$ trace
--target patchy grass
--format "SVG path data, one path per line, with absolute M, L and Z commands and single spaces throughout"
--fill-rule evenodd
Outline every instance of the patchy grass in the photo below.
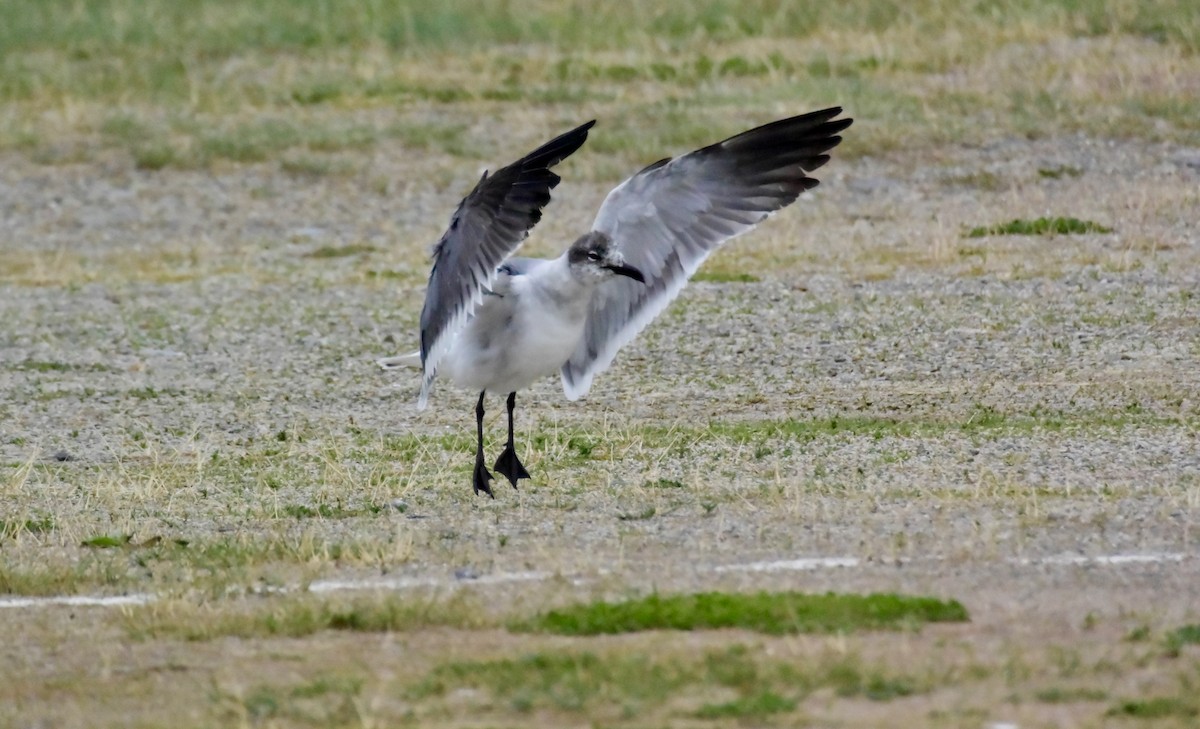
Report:
M 0 721 L 60 725 L 168 725 L 185 715 L 198 725 L 864 725 L 981 726 L 1016 711 L 1023 725 L 1132 723 L 1194 724 L 1187 698 L 1197 682 L 1191 639 L 1157 616 L 1185 614 L 1190 595 L 1123 570 L 1028 567 L 1021 560 L 1072 551 L 1085 531 L 1092 549 L 1184 550 L 1199 488 L 1186 460 L 1194 448 L 1196 387 L 1179 366 L 1198 351 L 1186 212 L 1196 207 L 1190 150 L 1198 146 L 1196 4 L 1105 0 L 985 3 L 855 1 L 818 7 L 765 0 L 624 6 L 387 2 L 335 7 L 327 3 L 17 0 L 0 6 L 0 150 L 9 160 L 0 299 L 7 319 L 0 371 L 0 591 L 12 595 L 153 592 L 157 605 L 116 611 L 51 607 L 8 613 Z M 783 115 L 836 102 L 858 119 L 811 197 L 716 255 L 681 301 L 626 349 L 584 403 L 564 404 L 552 385 L 522 395 L 517 444 L 535 479 L 494 502 L 469 498 L 470 398 L 445 387 L 434 410 L 412 413 L 415 377 L 380 377 L 370 359 L 412 347 L 428 252 L 453 204 L 481 174 L 588 117 L 601 120 L 587 148 L 564 164 L 562 193 L 528 245 L 537 256 L 578 230 L 613 183 L 641 165 Z M 973 625 L 868 633 L 862 624 L 796 636 L 797 614 L 734 611 L 785 633 L 749 635 L 741 629 L 578 636 L 503 630 L 565 605 L 669 589 L 674 593 L 837 584 L 869 591 L 933 581 L 971 592 Z M 1121 237 L 960 241 L 965 225 L 1041 215 L 1059 209 L 1121 224 Z M 294 593 L 317 577 L 412 574 L 460 593 L 338 596 Z M 807 555 L 854 555 L 862 567 L 804 573 L 712 572 L 713 566 Z M 1018 593 L 1059 596 L 1031 612 L 993 609 Z M 555 577 L 518 584 L 485 579 L 508 571 L 541 570 Z M 490 401 L 488 456 L 503 437 L 504 412 Z M 1114 606 L 1146 603 L 1164 610 L 1121 620 Z M 1102 714 L 1127 698 L 1145 701 L 1113 719 Z M 311 240 L 295 230 L 340 230 L 339 237 Z M 1131 627 L 1155 642 L 1124 641 Z
M 621 657 L 597 655 L 593 653 L 543 652 L 509 659 L 451 662 L 439 666 L 410 690 L 410 697 L 443 696 L 457 687 L 472 686 L 484 688 L 523 714 L 543 707 L 580 711 L 590 702 L 607 693 L 624 702 L 662 701 L 668 695 L 695 681 L 695 675 L 672 662 L 662 663 L 652 661 L 643 655 Z
M 864 697 L 872 701 L 886 701 L 911 695 L 919 691 L 912 680 L 902 677 L 891 677 L 876 673 L 863 672 L 850 663 L 839 667 L 831 673 L 831 682 L 837 695 L 845 698 Z
M 545 0 L 483 8 L 461 0 L 431 8 L 409 0 L 331 11 L 316 0 L 238 7 L 225 0 L 204 0 L 185 13 L 165 0 L 150 0 L 131 13 L 127 0 L 100 0 L 80 9 L 60 1 L 13 0 L 0 9 L 0 100 L 8 113 L 0 124 L 0 146 L 53 166 L 85 161 L 113 148 L 125 150 L 140 170 L 259 164 L 289 155 L 284 169 L 303 176 L 348 175 L 354 169 L 291 154 L 298 150 L 368 152 L 393 140 L 408 148 L 476 158 L 487 138 L 470 119 L 496 119 L 531 108 L 552 117 L 563 107 L 586 108 L 609 124 L 593 147 L 631 164 L 650 161 L 668 149 L 715 141 L 714 134 L 742 127 L 748 109 L 768 109 L 779 99 L 841 102 L 872 125 L 860 125 L 841 150 L 843 156 L 935 145 L 951 140 L 985 141 L 1001 134 L 1037 136 L 1052 128 L 1195 143 L 1199 130 L 1188 84 L 1200 57 L 1200 14 L 1188 3 L 1168 0 L 1116 8 L 1110 0 L 1006 3 L 999 17 L 990 6 L 923 0 L 900 10 L 887 0 L 859 0 L 836 7 L 783 6 L 769 0 L 740 3 L 716 0 L 688 6 L 657 0 L 631 8 L 566 8 Z M 1122 66 L 1172 69 L 1146 84 L 1115 83 L 1104 70 Z M 376 115 L 378 123 L 343 123 L 348 114 Z M 1032 59 L 1039 71 L 1005 61 L 1014 55 Z M 609 161 L 581 171 L 608 178 Z M 434 122 L 425 118 L 431 105 L 445 118 Z M 377 111 L 399 109 L 402 121 Z
M 1193 624 L 1183 626 L 1172 631 L 1167 635 L 1166 640 L 1168 655 L 1174 657 L 1178 657 L 1185 646 L 1200 644 L 1200 624 Z
M 1096 702 L 1108 700 L 1109 696 L 1107 692 L 1103 690 L 1090 688 L 1066 688 L 1054 687 L 1037 691 L 1034 695 L 1036 701 L 1053 704 L 1062 703 L 1087 702 Z
M 786 698 L 770 691 L 765 691 L 760 693 L 719 704 L 707 704 L 703 706 L 696 712 L 696 717 L 704 719 L 716 719 L 732 717 L 741 718 L 759 718 L 780 713 L 788 713 L 794 711 L 797 705 L 797 700 Z
M 30 565 L 14 564 L 6 561 L 0 564 L 0 594 L 10 595 L 39 596 L 74 594 L 83 589 L 97 590 L 126 589 L 132 586 L 135 581 L 129 573 L 128 567 L 122 560 L 106 555 L 84 556 L 72 561 L 44 560 L 42 564 Z
M 641 521 L 653 518 L 657 513 L 656 507 L 650 506 L 638 512 L 622 512 L 617 515 L 617 519 L 621 521 Z
M 1124 717 L 1140 719 L 1159 719 L 1175 717 L 1188 718 L 1200 716 L 1200 707 L 1194 698 L 1164 697 L 1129 700 L 1121 703 L 1111 709 L 1108 714 L 1115 717 Z
M 967 238 L 976 238 L 995 235 L 1013 235 L 1044 236 L 1098 233 L 1111 233 L 1112 229 L 1101 224 L 1072 217 L 1058 217 L 1050 218 L 1043 217 L 1032 220 L 1015 219 L 1006 223 L 987 227 L 975 227 L 964 233 Z
M 737 644 L 726 648 L 705 651 L 698 655 L 679 655 L 678 651 L 656 654 L 635 652 L 601 653 L 590 651 L 544 651 L 511 658 L 446 662 L 433 670 L 425 679 L 411 687 L 407 695 L 417 701 L 446 696 L 462 688 L 478 688 L 519 716 L 547 710 L 586 714 L 595 718 L 648 716 L 669 702 L 699 704 L 690 714 L 701 719 L 759 719 L 794 712 L 802 699 L 825 686 L 840 692 L 848 675 L 862 681 L 861 658 L 826 653 L 800 663 L 762 657 L 755 647 Z M 868 683 L 906 682 L 924 692 L 933 687 L 928 676 L 886 677 L 874 672 Z M 731 696 L 729 700 L 714 704 L 709 699 L 715 695 Z
M 353 165 L 345 161 L 310 155 L 300 155 L 283 158 L 280 163 L 280 169 L 291 175 L 310 178 L 317 178 L 335 176 L 349 176 L 355 172 Z
M 1049 179 L 1072 178 L 1078 177 L 1083 174 L 1083 170 L 1077 167 L 1068 165 L 1060 165 L 1062 166 L 1044 167 L 1039 167 L 1037 171 L 1040 177 Z
M 310 531 L 297 535 L 281 528 L 278 532 L 253 533 L 193 540 L 152 534 L 135 538 L 130 534 L 104 534 L 86 538 L 79 543 L 80 551 L 34 563 L 13 560 L 6 563 L 0 573 L 0 592 L 28 595 L 71 594 L 117 587 L 136 591 L 189 592 L 210 596 L 244 592 L 262 585 L 296 584 L 336 565 L 360 565 L 401 564 L 412 554 L 412 538 L 394 534 L 360 538 L 334 539 L 316 538 Z M 330 507 L 282 507 L 278 517 L 288 522 L 343 518 Z M 54 530 L 33 535 L 41 539 L 67 540 L 77 527 L 76 523 L 56 524 Z M 7 532 L 12 539 L 22 539 L 24 531 Z
M 652 596 L 619 603 L 597 602 L 549 612 L 531 621 L 514 625 L 516 629 L 575 635 L 598 635 L 653 630 L 701 630 L 727 628 L 742 628 L 770 634 L 817 632 L 849 632 L 859 630 L 914 628 L 928 622 L 960 622 L 969 620 L 965 609 L 959 602 L 893 594 L 851 595 L 759 592 L 755 594 L 707 593 L 678 596 Z
M 452 599 L 439 599 L 421 595 L 401 596 L 384 594 L 361 597 L 325 597 L 313 595 L 253 598 L 230 602 L 194 602 L 186 600 L 168 600 L 126 611 L 121 619 L 127 634 L 139 640 L 173 638 L 191 641 L 206 641 L 224 637 L 254 638 L 275 637 L 304 637 L 323 631 L 341 631 L 381 633 L 438 627 L 481 628 L 496 623 L 484 606 L 462 593 Z
M 53 516 L 49 514 L 43 514 L 22 519 L 0 520 L 0 541 L 16 538 L 23 534 L 35 535 L 50 532 L 55 528 L 55 522 Z
M 727 438 L 736 443 L 761 443 L 767 439 L 782 438 L 805 442 L 823 438 L 846 436 L 867 436 L 878 440 L 890 436 L 935 436 L 958 432 L 970 434 L 1027 432 L 1120 427 L 1139 422 L 1158 422 L 1154 417 L 1137 409 L 1129 409 L 1090 414 L 1035 411 L 1026 413 L 1008 413 L 990 406 L 977 406 L 966 418 L 945 421 L 853 416 L 807 419 L 753 420 L 735 423 L 715 421 L 708 426 L 709 434 Z
M 113 367 L 100 363 L 77 364 L 57 361 L 26 360 L 14 364 L 14 369 L 40 373 L 61 373 L 81 371 L 86 372 L 113 372 Z
M 999 175 L 989 171 L 984 170 L 967 173 L 953 175 L 945 178 L 946 185 L 972 187 L 982 190 L 991 191 L 1002 190 L 1010 183 Z
M 347 676 L 340 673 L 331 673 L 291 686 L 258 685 L 248 691 L 222 696 L 216 691 L 217 697 L 233 707 L 232 713 L 239 714 L 254 722 L 272 723 L 285 722 L 289 725 L 310 726 L 349 726 L 361 718 L 360 699 L 366 682 L 361 674 Z
M 306 254 L 307 258 L 324 259 L 338 258 L 362 255 L 375 252 L 377 249 L 373 246 L 362 244 L 349 244 L 341 246 L 322 246 Z
M 694 275 L 691 280 L 697 282 L 726 283 L 752 283 L 760 281 L 760 278 L 752 274 L 741 272 L 730 272 L 718 270 L 706 270 L 702 269 Z
M 96 549 L 109 549 L 125 547 L 130 543 L 132 536 L 128 534 L 121 534 L 119 535 L 101 535 L 89 538 L 83 541 L 81 546 Z

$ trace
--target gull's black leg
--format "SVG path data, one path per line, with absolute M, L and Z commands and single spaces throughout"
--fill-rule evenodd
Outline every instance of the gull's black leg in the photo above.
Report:
M 473 485 L 476 496 L 481 490 L 493 498 L 495 497 L 488 483 L 494 478 L 484 465 L 483 446 L 483 428 L 484 406 L 484 398 L 486 391 L 481 391 L 476 409 L 477 429 L 477 448 L 473 479 Z
M 496 461 L 494 466 L 495 470 L 506 476 L 515 490 L 519 479 L 530 479 L 530 476 L 516 455 L 514 445 L 514 428 L 513 415 L 515 404 L 515 392 L 511 392 L 508 396 L 507 401 L 508 427 L 508 435 L 506 447 Z

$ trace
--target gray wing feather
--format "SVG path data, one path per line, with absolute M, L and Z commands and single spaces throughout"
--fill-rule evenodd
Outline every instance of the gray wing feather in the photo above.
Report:
M 605 282 L 592 301 L 581 344 L 561 369 L 564 391 L 569 400 L 577 399 L 587 392 L 595 375 L 609 367 L 618 350 L 653 320 L 673 300 L 709 254 L 727 240 L 750 230 L 769 215 L 795 201 L 799 195 L 819 183 L 806 175 L 829 161 L 826 153 L 841 142 L 838 133 L 851 125 L 852 119 L 835 119 L 843 110 L 832 108 L 764 125 L 680 157 L 654 163 L 628 179 L 608 194 L 597 215 L 592 229 L 608 234 L 629 265 L 638 268 L 646 279 L 644 284 L 620 276 Z
M 451 219 L 449 227 L 434 248 L 432 269 L 420 319 L 423 378 L 418 407 L 425 407 L 440 359 L 493 284 L 499 266 L 517 249 L 540 219 L 542 208 L 550 201 L 550 192 L 561 179 L 549 169 L 578 149 L 586 141 L 588 131 L 596 122 L 591 121 L 552 140 L 520 160 L 489 176 L 486 172 L 473 190 L 461 202 Z

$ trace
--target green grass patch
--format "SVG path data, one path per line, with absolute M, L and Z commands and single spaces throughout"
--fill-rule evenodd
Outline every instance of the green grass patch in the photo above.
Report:
M 150 171 L 154 171 L 181 164 L 180 155 L 174 146 L 164 142 L 150 142 L 136 143 L 133 147 L 132 153 L 135 166 L 139 169 Z
M 118 535 L 100 535 L 86 539 L 82 542 L 81 546 L 96 549 L 107 549 L 120 548 L 129 545 L 132 535 L 124 534 Z
M 114 371 L 112 367 L 100 363 L 76 364 L 55 361 L 35 360 L 24 360 L 13 365 L 14 369 L 25 371 L 43 373 L 70 372 L 109 372 Z
M 1097 233 L 1111 233 L 1112 229 L 1095 222 L 1071 217 L 1041 217 L 1033 220 L 1021 219 L 1014 219 L 1006 223 L 990 226 L 972 228 L 965 233 L 965 237 L 974 238 L 996 235 L 1011 235 L 1044 236 Z
M 1172 631 L 1167 635 L 1166 640 L 1168 654 L 1173 657 L 1177 657 L 1180 653 L 1183 647 L 1187 645 L 1200 645 L 1200 624 L 1192 624 L 1183 626 Z
M 982 170 L 973 172 L 949 176 L 944 181 L 949 185 L 971 187 L 982 190 L 993 191 L 1004 189 L 1008 183 L 1006 179 L 990 171 Z
M 452 122 L 441 123 L 399 122 L 387 128 L 384 133 L 389 137 L 397 140 L 406 147 L 422 150 L 438 151 L 455 156 L 464 157 L 475 157 L 480 153 L 470 145 L 466 135 L 467 129 L 464 125 Z
M 23 533 L 34 534 L 48 533 L 54 530 L 55 526 L 54 518 L 50 515 L 43 515 L 22 519 L 0 520 L 0 540 L 11 538 Z
M 699 709 L 696 713 L 697 718 L 714 719 L 734 717 L 739 718 L 758 718 L 780 713 L 785 713 L 793 711 L 797 704 L 796 700 L 783 697 L 771 691 L 766 691 L 720 704 L 707 704 Z
M 299 155 L 286 158 L 280 161 L 280 169 L 286 173 L 298 177 L 317 178 L 333 176 L 345 176 L 353 172 L 353 166 L 345 162 L 322 157 Z
M 841 594 L 768 593 L 742 594 L 711 592 L 671 597 L 656 595 L 618 603 L 594 602 L 553 611 L 512 627 L 516 630 L 546 632 L 570 635 L 616 634 L 649 630 L 701 630 L 740 628 L 771 634 L 851 632 L 861 630 L 914 628 L 928 622 L 961 622 L 969 620 L 967 611 L 959 602 L 886 593 L 863 595 Z
M 692 277 L 691 281 L 702 282 L 725 283 L 755 283 L 760 281 L 760 278 L 751 274 L 742 272 L 729 272 L 717 270 L 713 271 L 699 271 Z
M 1050 179 L 1059 179 L 1065 177 L 1078 177 L 1084 172 L 1080 168 L 1068 165 L 1060 166 L 1040 168 L 1037 170 L 1039 177 Z
M 1200 716 L 1200 708 L 1194 700 L 1172 697 L 1154 697 L 1156 698 L 1131 700 L 1123 702 L 1109 710 L 1108 715 L 1144 719 L 1155 719 L 1173 717 L 1193 717 Z
M 17 369 L 36 372 L 64 372 L 73 369 L 72 365 L 60 362 L 44 361 L 27 360 L 16 365 Z
M 1098 689 L 1078 688 L 1061 688 L 1055 687 L 1038 691 L 1034 695 L 1035 700 L 1044 703 L 1064 703 L 1105 701 L 1108 697 L 1107 692 Z
M 847 663 L 835 667 L 830 673 L 830 682 L 838 696 L 846 698 L 863 697 L 873 701 L 885 701 L 910 695 L 917 691 L 916 683 L 906 678 L 887 676 L 880 673 L 870 673 L 862 671 L 858 666 Z
M 508 659 L 456 662 L 441 665 L 409 692 L 415 698 L 443 695 L 457 688 L 466 686 L 486 689 L 494 696 L 506 701 L 512 709 L 524 713 L 546 708 L 571 711 L 582 711 L 597 698 L 606 696 L 628 705 L 658 704 L 666 697 L 697 680 L 697 674 L 672 661 L 658 662 L 639 655 L 601 656 L 592 653 L 544 652 Z
M 326 259 L 346 257 L 367 254 L 377 251 L 375 247 L 364 244 L 350 244 L 341 246 L 322 246 L 306 254 L 306 258 Z

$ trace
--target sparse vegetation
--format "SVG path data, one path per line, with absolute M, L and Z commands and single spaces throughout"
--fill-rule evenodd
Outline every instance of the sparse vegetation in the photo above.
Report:
M 1080 168 L 1068 165 L 1047 167 L 1039 167 L 1037 171 L 1040 177 L 1051 179 L 1070 178 L 1079 177 L 1083 172 Z
M 307 254 L 307 257 L 321 259 L 336 258 L 366 254 L 376 251 L 374 247 L 368 245 L 356 244 L 339 246 L 323 246 L 318 248 Z
M 759 281 L 759 277 L 749 273 L 740 272 L 708 271 L 702 270 L 694 275 L 691 280 L 695 282 L 728 283 L 753 283 Z
M 691 714 L 700 719 L 756 719 L 793 712 L 804 697 L 825 686 L 842 692 L 846 680 L 862 681 L 857 659 L 826 654 L 807 664 L 798 664 L 762 657 L 746 645 L 734 645 L 724 649 L 706 651 L 697 656 L 625 654 L 559 651 L 532 653 L 513 659 L 451 662 L 440 665 L 408 692 L 416 700 L 446 696 L 456 689 L 481 688 L 517 715 L 549 710 L 587 714 L 598 717 L 617 716 L 620 709 L 628 715 L 651 715 L 672 698 L 729 695 L 737 697 L 721 703 L 702 702 Z M 876 676 L 870 683 L 918 682 L 926 679 L 887 679 Z M 892 698 L 879 695 L 876 700 Z
M 730 717 L 759 718 L 778 713 L 786 713 L 796 710 L 797 700 L 785 698 L 771 691 L 764 692 L 720 704 L 706 704 L 697 711 L 696 716 L 703 719 L 716 719 Z
M 1129 700 L 1121 703 L 1108 712 L 1110 716 L 1120 716 L 1141 719 L 1159 719 L 1175 717 L 1186 718 L 1200 716 L 1200 708 L 1195 701 L 1174 697 L 1154 697 L 1156 698 Z
M 440 627 L 477 628 L 491 626 L 492 620 L 483 606 L 466 597 L 448 600 L 414 596 L 382 595 L 330 599 L 309 595 L 248 598 L 242 603 L 195 603 L 188 601 L 169 601 L 130 610 L 122 618 L 125 629 L 132 637 L 142 640 L 176 638 L 192 641 L 206 641 L 224 637 L 256 638 L 275 637 L 299 638 L 323 631 L 339 631 L 381 633 Z
M 109 549 L 127 546 L 131 539 L 131 535 L 124 534 L 118 535 L 100 535 L 83 540 L 82 546 L 97 549 Z
M 1195 626 L 1190 535 L 1200 491 L 1193 467 L 1200 391 L 1189 364 L 1200 356 L 1195 314 L 1197 171 L 1200 6 L 1179 0 L 921 1 L 637 3 L 381 3 L 14 0 L 0 4 L 0 315 L 0 636 L 7 648 L 0 725 L 87 725 L 352 726 L 989 725 L 1195 725 Z M 521 393 L 517 445 L 535 478 L 488 501 L 469 498 L 472 396 L 440 385 L 434 407 L 417 414 L 413 373 L 377 371 L 374 358 L 413 349 L 430 252 L 458 198 L 488 169 L 590 117 L 599 121 L 586 147 L 562 165 L 563 183 L 523 253 L 550 256 L 586 227 L 608 188 L 638 167 L 776 117 L 836 103 L 857 119 L 810 195 L 710 257 L 682 298 L 626 348 L 582 403 L 564 403 L 554 381 Z M 503 393 L 488 393 L 487 456 L 504 438 Z M 963 602 L 894 603 L 899 589 L 943 590 Z M 1155 567 L 1103 560 L 1132 550 Z
M 1172 631 L 1168 635 L 1166 640 L 1168 654 L 1174 657 L 1178 657 L 1184 646 L 1200 644 L 1200 624 L 1193 624 L 1183 626 Z
M 1034 697 L 1039 702 L 1050 703 L 1093 702 L 1105 701 L 1109 698 L 1107 692 L 1099 689 L 1081 688 L 1056 688 L 1039 690 Z
M 1050 218 L 1043 217 L 1032 220 L 1016 219 L 1003 224 L 987 227 L 973 227 L 966 233 L 966 237 L 975 238 L 996 235 L 1037 235 L 1044 236 L 1095 233 L 1111 233 L 1112 229 L 1097 223 L 1072 217 L 1058 217 Z

